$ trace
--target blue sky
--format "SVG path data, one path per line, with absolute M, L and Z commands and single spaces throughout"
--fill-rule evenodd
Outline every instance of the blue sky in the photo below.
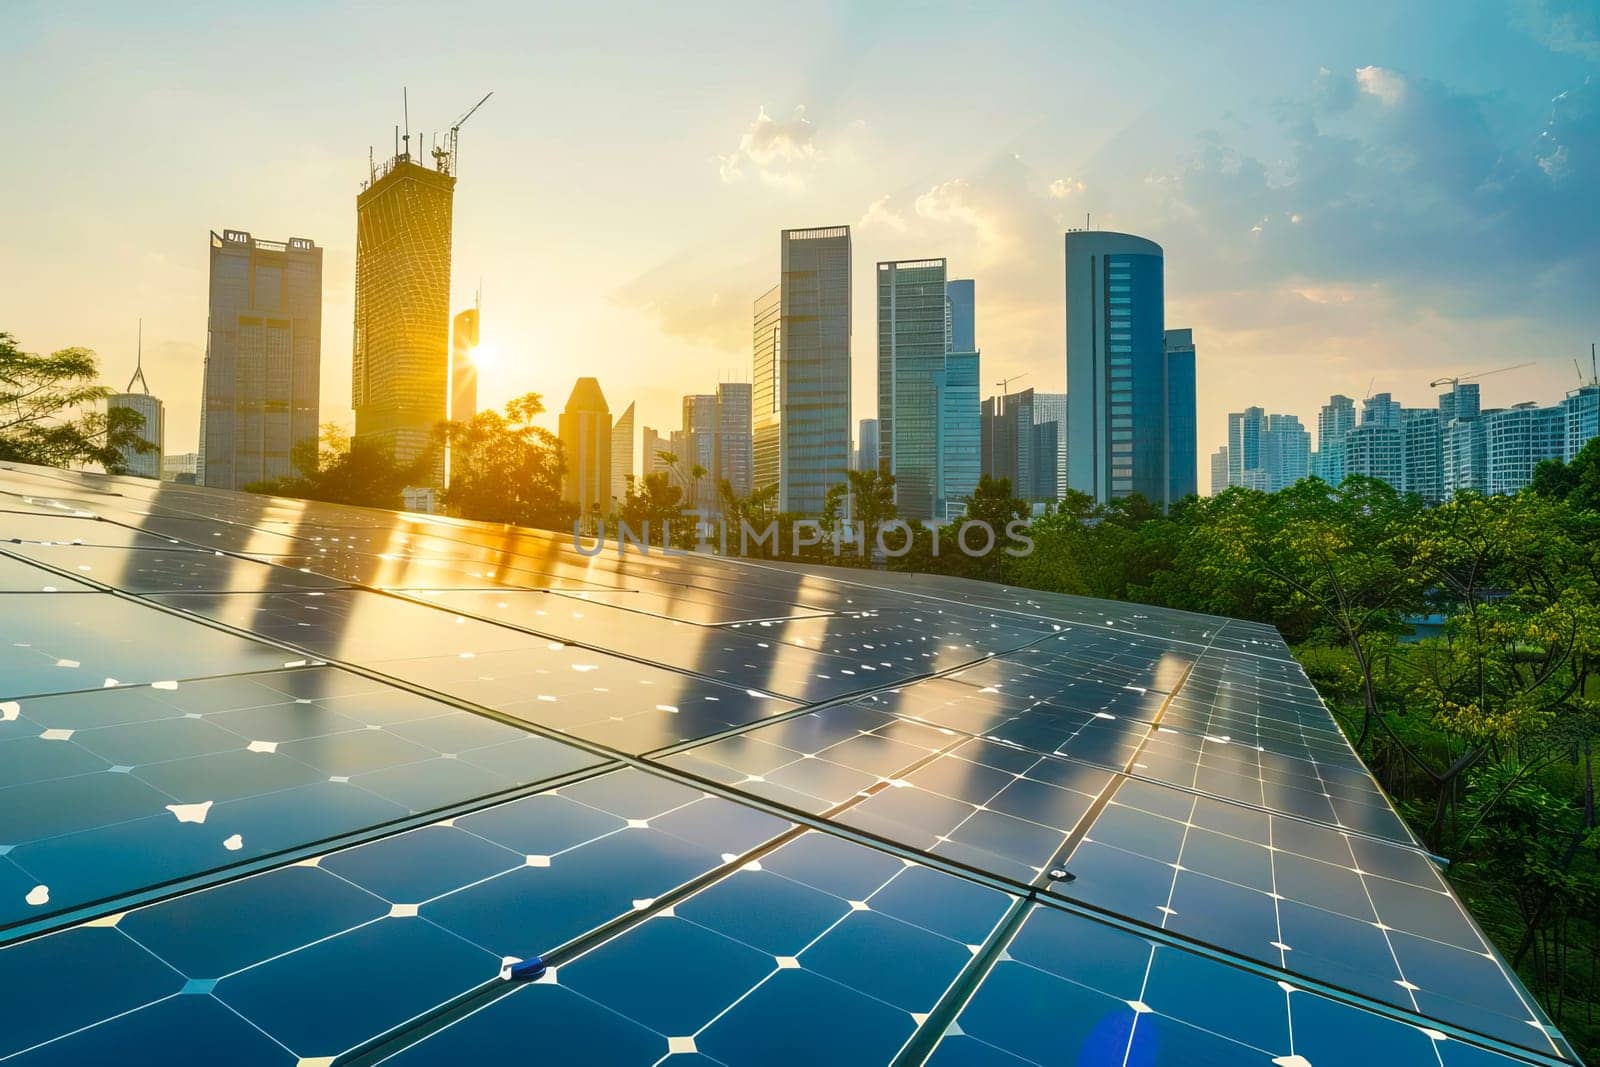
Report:
M 1060 233 L 1092 212 L 1095 225 L 1146 234 L 1167 248 L 1169 326 L 1193 326 L 1199 351 L 1201 455 L 1223 440 L 1226 412 L 1252 403 L 1313 418 L 1327 394 L 1390 390 L 1408 404 L 1431 403 L 1430 378 L 1531 360 L 1536 367 L 1485 380 L 1485 403 L 1559 399 L 1600 323 L 1600 5 L 1574 0 L 1510 0 L 1506 3 L 813 5 L 161 5 L 8 3 L 0 12 L 0 85 L 12 158 L 1 173 L 0 324 L 35 351 L 82 343 L 98 349 L 116 385 L 130 373 L 136 319 L 144 316 L 148 378 L 169 404 L 169 452 L 194 447 L 204 346 L 207 230 L 239 226 L 267 238 L 309 236 L 325 247 L 324 418 L 347 421 L 355 199 L 369 144 L 383 154 L 409 85 L 413 134 L 441 129 L 488 89 L 497 94 L 463 131 L 455 248 L 455 303 L 464 306 L 483 277 L 486 333 L 503 354 L 483 385 L 487 400 L 535 389 L 559 407 L 577 373 L 597 373 L 615 410 L 636 399 L 642 424 L 676 426 L 679 397 L 749 373 L 749 303 L 775 281 L 779 228 L 844 222 L 856 227 L 855 415 L 871 415 L 875 348 L 870 265 L 877 259 L 949 256 L 953 272 L 976 277 L 985 381 L 1027 372 L 1020 385 L 1063 389 Z

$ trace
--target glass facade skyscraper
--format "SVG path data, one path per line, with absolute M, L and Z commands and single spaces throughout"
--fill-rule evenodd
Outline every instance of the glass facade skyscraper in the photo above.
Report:
M 851 334 L 851 237 L 848 225 L 783 231 L 781 238 L 780 308 L 772 355 L 774 390 L 779 409 L 776 438 L 780 510 L 816 516 L 822 512 L 828 490 L 845 482 L 850 462 L 851 424 L 850 340 Z
M 1196 355 L 1191 328 L 1165 330 L 1164 336 L 1165 361 L 1166 473 L 1167 487 L 1165 500 L 1169 503 L 1198 494 L 1198 462 L 1196 394 Z
M 400 154 L 379 171 L 357 198 L 356 272 L 352 388 L 356 441 L 389 450 L 402 466 L 416 460 L 431 444 L 433 430 L 446 416 L 450 346 L 450 286 L 454 176 L 418 165 Z M 442 478 L 442 460 L 433 478 Z
M 913 520 L 934 518 L 941 493 L 939 478 L 941 468 L 940 439 L 947 345 L 949 336 L 945 259 L 877 263 L 878 395 L 880 463 L 896 478 L 895 495 L 900 515 Z
M 629 480 L 635 475 L 634 452 L 635 404 L 631 401 L 625 410 L 612 424 L 610 464 L 611 472 L 611 495 L 619 508 L 626 497 Z
M 1182 395 L 1192 389 L 1192 347 L 1185 366 L 1177 371 L 1178 391 L 1170 396 L 1164 311 L 1163 253 L 1159 245 L 1141 237 L 1107 231 L 1069 231 L 1065 236 L 1065 298 L 1068 395 L 1068 482 L 1100 503 L 1137 493 L 1158 504 L 1171 503 L 1175 443 L 1183 456 L 1176 462 L 1194 464 L 1192 429 L 1186 445 L 1173 441 L 1172 408 L 1183 406 Z M 1189 401 L 1188 427 L 1194 425 Z
M 558 421 L 559 435 L 565 462 L 562 484 L 563 499 L 578 506 L 580 517 L 586 519 L 598 512 L 602 517 L 608 509 L 611 486 L 610 458 L 612 425 L 608 406 L 598 381 L 592 377 L 582 377 L 577 380 Z
M 1318 446 L 1312 462 L 1312 473 L 1330 486 L 1337 486 L 1343 482 L 1346 471 L 1345 462 L 1345 436 L 1357 424 L 1353 398 L 1335 394 L 1320 410 L 1318 420 Z
M 753 314 L 752 431 L 753 439 L 753 477 L 755 490 L 781 483 L 781 450 L 783 414 L 781 400 L 781 363 L 782 349 L 781 286 L 775 286 L 754 301 Z
M 1054 449 L 1040 458 L 1041 471 L 1036 472 L 1036 485 L 1042 485 L 1044 472 L 1041 468 L 1048 463 L 1049 456 L 1054 456 L 1054 469 L 1055 499 L 1063 499 L 1068 485 L 1067 478 L 1068 394 L 1034 392 L 1034 418 L 1036 426 L 1051 423 L 1056 424 Z
M 752 489 L 752 384 L 734 382 L 718 384 L 716 396 L 716 411 L 717 427 L 712 469 L 716 482 L 727 481 L 736 495 L 748 496 Z
M 863 471 L 875 471 L 879 469 L 879 419 L 860 419 L 858 425 L 856 469 Z
M 228 230 L 210 234 L 210 278 L 207 341 L 201 417 L 199 482 L 207 486 L 231 489 L 291 474 L 294 445 L 317 438 L 320 401 L 320 353 L 322 293 L 322 249 L 306 238 L 293 238 L 286 242 L 256 240 L 246 231 Z

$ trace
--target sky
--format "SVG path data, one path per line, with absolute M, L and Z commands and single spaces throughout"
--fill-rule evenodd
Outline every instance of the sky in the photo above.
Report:
M 598 375 L 614 414 L 636 401 L 638 425 L 678 427 L 681 396 L 751 376 L 751 302 L 777 281 L 780 229 L 845 223 L 853 226 L 853 419 L 875 414 L 874 262 L 946 256 L 953 277 L 974 277 L 984 388 L 1065 390 L 1062 231 L 1085 223 L 1153 238 L 1166 252 L 1167 325 L 1195 330 L 1201 460 L 1226 438 L 1226 413 L 1252 404 L 1314 420 L 1330 393 L 1390 392 L 1407 405 L 1432 405 L 1431 379 L 1533 363 L 1483 380 L 1484 406 L 1556 401 L 1574 385 L 1600 327 L 1600 7 L 1591 0 L 1303 3 L 779 4 L 274 3 L 64 4 L 10 0 L 0 7 L 0 125 L 12 154 L 0 173 L 0 326 L 30 352 L 90 346 L 116 389 L 131 376 L 141 316 L 147 380 L 167 404 L 167 452 L 195 448 L 205 345 L 209 231 L 237 227 L 264 239 L 311 238 L 324 248 L 322 418 L 348 424 L 356 195 L 372 150 L 386 154 L 408 89 L 412 132 L 428 140 L 490 89 L 495 95 L 463 128 L 455 207 L 453 306 L 466 307 L 482 282 L 484 339 L 499 355 L 479 386 L 486 405 L 534 390 L 559 410 L 579 373 Z

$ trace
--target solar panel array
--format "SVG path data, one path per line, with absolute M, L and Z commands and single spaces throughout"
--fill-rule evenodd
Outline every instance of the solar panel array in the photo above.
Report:
M 940 578 L 681 555 L 584 554 L 555 534 L 10 465 L 0 468 L 0 1060 L 10 1063 L 456 1064 L 493 1056 L 569 1061 L 1132 1064 L 1559 1063 L 1577 1059 L 1470 918 L 1352 750 L 1275 630 L 1257 624 Z

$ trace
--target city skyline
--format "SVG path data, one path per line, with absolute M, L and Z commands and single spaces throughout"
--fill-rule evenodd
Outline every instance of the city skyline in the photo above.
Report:
M 269 21 L 188 11 L 183 80 L 157 74 L 178 39 L 106 8 L 93 18 L 24 7 L 12 13 L 11 78 L 44 98 L 15 123 L 36 144 L 31 165 L 0 180 L 10 198 L 31 205 L 14 223 L 0 265 L 15 282 L 6 324 L 31 351 L 85 343 L 101 353 L 107 380 L 120 385 L 134 367 L 129 321 L 146 316 L 145 366 L 168 405 L 168 449 L 179 454 L 197 440 L 204 339 L 204 234 L 217 219 L 263 234 L 309 233 L 326 249 L 322 420 L 351 424 L 347 367 L 355 237 L 349 206 L 366 168 L 362 151 L 400 119 L 399 87 L 409 85 L 414 136 L 441 130 L 488 87 L 498 96 L 465 132 L 451 312 L 468 307 L 479 276 L 495 309 L 484 335 L 503 355 L 481 384 L 484 407 L 532 388 L 554 409 L 572 383 L 567 361 L 578 355 L 604 380 L 636 382 L 639 421 L 666 425 L 696 371 L 749 366 L 749 307 L 766 282 L 772 229 L 832 221 L 852 224 L 856 264 L 937 254 L 959 262 L 986 292 L 984 384 L 1026 371 L 1039 389 L 1062 389 L 1058 243 L 1065 228 L 1091 223 L 1145 235 L 1168 251 L 1168 320 L 1194 328 L 1200 351 L 1199 436 L 1208 448 L 1224 438 L 1226 413 L 1246 400 L 1308 417 L 1330 392 L 1384 391 L 1420 405 L 1426 381 L 1531 358 L 1538 366 L 1493 384 L 1496 404 L 1562 395 L 1592 331 L 1573 295 L 1594 289 L 1599 218 L 1578 192 L 1594 175 L 1593 27 L 1545 4 L 1502 15 L 1486 4 L 1444 19 L 1439 4 L 1401 12 L 1369 10 L 1293 33 L 1271 61 L 1194 88 L 1247 42 L 1209 41 L 1203 60 L 1183 51 L 1184 20 L 1146 10 L 1117 24 L 1091 11 L 1038 11 L 1034 24 L 985 27 L 1016 47 L 1017 78 L 986 67 L 911 110 L 894 103 L 893 81 L 965 45 L 971 26 L 953 14 L 933 16 L 914 40 L 895 40 L 884 17 L 836 10 L 795 39 L 795 71 L 775 77 L 730 20 L 699 12 L 676 28 L 643 16 L 619 51 L 647 55 L 654 31 L 693 38 L 724 75 L 715 86 L 668 79 L 662 101 L 640 94 L 665 68 L 623 64 L 617 85 L 567 114 L 559 53 L 606 23 L 604 13 L 560 12 L 538 36 L 513 12 L 493 42 L 463 23 L 440 31 L 474 41 L 472 62 L 448 56 L 426 72 L 384 42 L 399 29 L 362 26 L 373 61 L 352 77 L 343 54 L 362 20 L 350 13 L 318 13 L 292 37 Z M 253 105 L 250 124 L 224 120 L 232 75 L 225 45 L 241 27 L 267 52 L 310 39 L 283 94 Z M 854 271 L 853 416 L 872 414 L 871 280 Z M 1038 28 L 1057 22 L 1104 44 L 1058 70 Z M 1040 80 L 1082 108 L 1007 121 Z M 84 196 L 85 178 L 107 154 L 120 158 L 116 187 Z M 180 171 L 155 163 L 175 138 L 203 145 Z M 1119 74 L 1116 56 L 1137 44 L 1163 59 Z M 92 246 L 49 237 L 90 228 L 105 236 Z M 94 69 L 70 86 L 44 75 L 61 67 Z M 296 146 L 287 154 L 244 151 L 256 140 Z M 645 181 L 627 152 L 656 151 Z M 1407 46 L 1372 47 L 1374 25 Z M 596 143 L 603 115 L 616 127 Z M 145 136 L 158 114 L 164 137 Z

